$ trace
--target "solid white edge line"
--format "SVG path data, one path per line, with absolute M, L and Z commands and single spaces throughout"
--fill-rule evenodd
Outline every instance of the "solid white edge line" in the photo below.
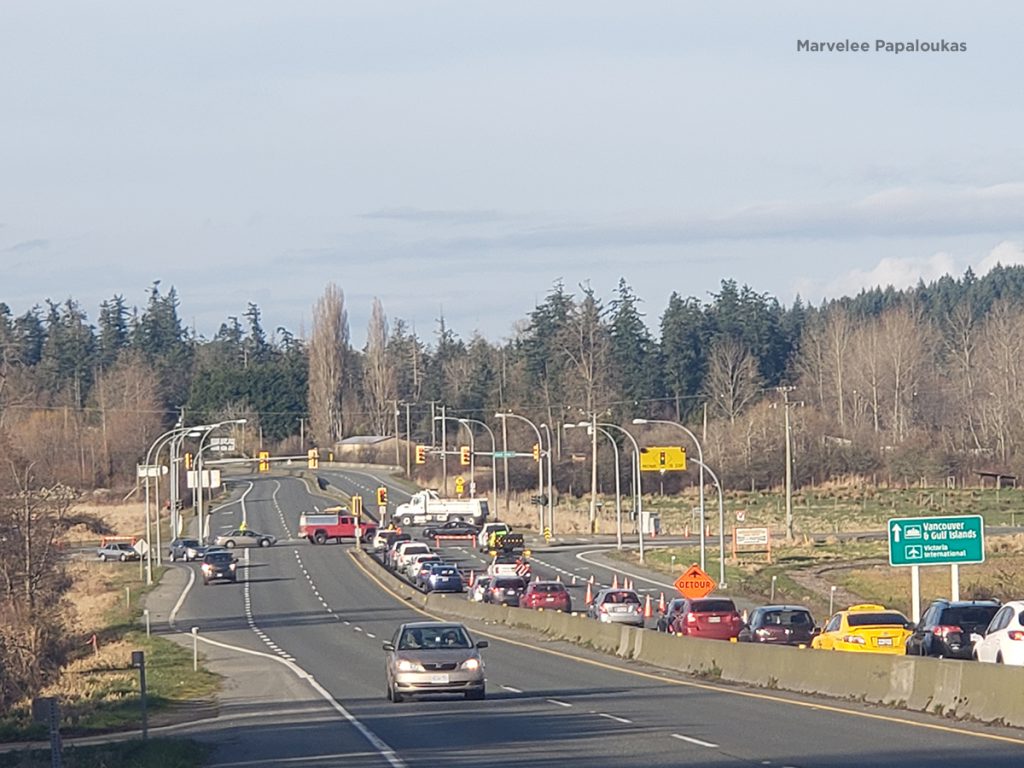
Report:
M 522 693 L 522 690 L 511 686 L 501 685 L 500 688 L 515 693 Z
M 619 573 L 630 578 L 632 580 L 638 580 L 661 587 L 668 589 L 675 589 L 674 585 L 637 575 L 623 569 L 619 569 L 607 566 L 587 559 L 585 556 L 605 551 L 606 550 L 591 550 L 586 552 L 577 553 L 576 558 L 595 567 L 614 573 Z
M 573 706 L 572 704 L 558 700 L 554 699 L 547 699 L 548 702 L 555 705 L 568 708 Z
M 707 748 L 718 748 L 718 744 L 713 743 L 675 733 L 671 737 L 690 743 Z
M 353 715 L 316 681 L 314 677 L 289 659 L 236 646 L 196 634 L 196 640 L 236 652 L 268 659 L 283 664 L 298 677 L 306 681 L 328 704 L 361 733 L 364 737 L 393 768 L 408 768 L 406 764 L 391 747 Z M 194 570 L 189 569 L 190 577 L 169 617 L 169 625 L 181 634 L 191 635 L 176 628 L 175 618 L 195 581 Z
M 596 713 L 601 717 L 625 724 L 632 724 L 631 720 L 617 716 L 605 713 Z

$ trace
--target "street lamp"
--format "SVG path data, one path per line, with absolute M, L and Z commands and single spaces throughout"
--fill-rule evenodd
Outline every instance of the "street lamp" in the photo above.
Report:
M 497 498 L 496 467 L 494 457 L 496 450 L 496 438 L 492 429 L 484 422 L 479 420 L 467 418 L 458 418 L 459 423 L 465 426 L 470 433 L 471 441 L 471 456 L 474 452 L 473 447 L 474 433 L 469 425 L 474 424 L 481 425 L 487 432 L 492 442 L 491 461 L 492 487 L 493 500 L 495 515 L 497 512 Z
M 204 492 L 202 459 L 205 441 L 211 432 L 223 426 L 238 424 L 245 424 L 247 420 L 243 418 L 241 419 L 228 420 L 209 425 L 200 438 L 196 459 L 198 495 L 197 500 L 197 516 L 199 528 L 199 538 L 201 542 L 206 542 L 206 534 L 204 529 L 203 510 Z
M 695 461 L 710 474 L 715 484 L 718 493 L 719 505 L 719 533 L 720 555 L 720 586 L 726 587 L 725 564 L 724 523 L 724 508 L 722 487 L 716 474 L 699 459 Z
M 621 501 L 619 449 L 614 439 L 611 434 L 601 427 L 595 428 L 608 438 L 614 450 L 616 472 L 615 477 L 616 517 L 616 543 L 617 549 L 622 550 L 622 516 Z M 586 427 L 589 435 L 591 430 L 595 427 L 589 422 L 582 422 L 578 424 L 566 424 L 562 427 L 567 430 L 569 429 Z
M 703 459 L 702 447 L 693 432 L 680 423 L 666 420 L 634 418 L 632 423 L 636 425 L 651 424 L 664 424 L 676 427 L 685 432 L 693 441 L 697 449 L 700 469 L 699 482 L 700 531 L 699 535 L 700 557 L 700 566 L 704 570 L 706 561 L 705 520 L 704 473 L 705 466 Z
M 640 449 L 635 437 L 621 426 L 608 423 L 598 423 L 593 426 L 620 430 L 630 440 L 634 448 L 634 463 L 636 502 L 635 508 L 636 512 L 639 547 L 639 560 L 642 564 L 645 558 L 644 523 L 645 523 L 642 505 L 642 487 L 640 463 Z
M 548 491 L 547 495 L 548 505 L 548 524 L 552 535 L 554 535 L 553 508 L 552 457 L 553 448 L 552 433 L 550 427 L 545 423 L 541 423 L 540 427 L 545 430 L 548 439 L 547 458 L 547 483 Z
M 534 431 L 536 435 L 538 448 L 542 445 L 542 441 L 540 432 L 536 425 L 526 417 L 510 412 L 498 412 L 494 416 L 504 421 L 509 417 L 518 419 L 528 424 Z M 543 463 L 538 459 L 538 496 L 544 496 L 543 473 Z M 538 532 L 542 532 L 544 527 L 543 523 L 544 511 L 542 506 L 539 507 L 539 525 Z

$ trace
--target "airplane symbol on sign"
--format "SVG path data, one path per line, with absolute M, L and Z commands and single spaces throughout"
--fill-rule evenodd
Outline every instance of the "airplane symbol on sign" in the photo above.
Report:
M 905 548 L 905 555 L 907 559 L 921 559 L 923 556 L 923 548 L 919 545 L 907 545 Z

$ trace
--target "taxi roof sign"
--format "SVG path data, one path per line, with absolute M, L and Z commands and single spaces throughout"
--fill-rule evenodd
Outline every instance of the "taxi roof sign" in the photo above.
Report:
M 695 563 L 675 580 L 674 585 L 682 596 L 689 599 L 698 599 L 708 596 L 717 586 L 717 582 Z

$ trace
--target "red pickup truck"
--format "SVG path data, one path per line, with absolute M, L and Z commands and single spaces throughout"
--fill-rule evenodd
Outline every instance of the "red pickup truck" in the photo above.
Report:
M 377 526 L 374 522 L 361 522 L 347 511 L 347 510 L 335 513 L 328 512 L 316 514 L 309 514 L 303 513 L 300 517 L 298 535 L 308 539 L 311 543 L 324 544 L 331 540 L 339 542 L 343 539 L 356 539 L 358 530 L 361 541 L 369 541 L 375 534 Z

